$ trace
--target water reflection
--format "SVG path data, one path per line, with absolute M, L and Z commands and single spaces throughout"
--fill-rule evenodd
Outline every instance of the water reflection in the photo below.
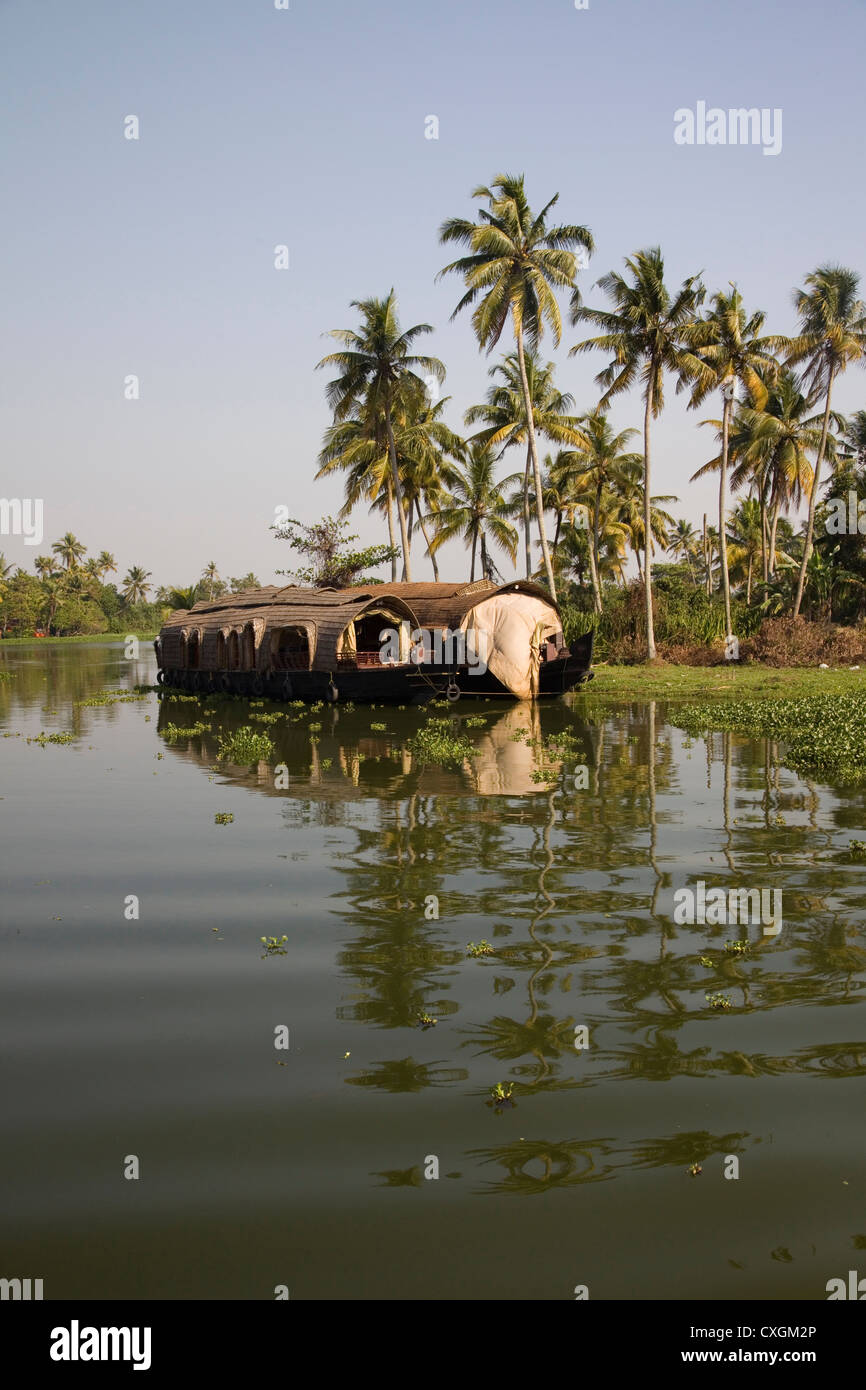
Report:
M 3 732 L 58 728 L 74 733 L 75 750 L 4 743 L 3 832 L 13 846 L 25 800 L 35 803 L 41 854 L 65 897 L 48 953 L 37 931 L 11 940 L 30 973 L 2 994 L 3 1009 L 28 1008 L 22 1026 L 55 1037 L 48 1007 L 71 988 L 79 1013 L 65 1038 L 64 1075 L 100 1144 L 117 1119 L 101 1092 L 145 1078 L 157 1145 L 194 1108 L 205 1154 L 178 1168 L 175 1215 L 197 1199 L 203 1162 L 214 1193 L 239 1204 L 258 1193 L 270 1221 L 308 1221 L 307 1247 L 328 1243 L 335 1193 L 354 1218 L 427 1202 L 426 1154 L 442 1161 L 436 1220 L 473 1267 L 497 1236 L 476 1197 L 554 1194 L 547 1248 L 584 1187 L 597 1189 L 574 1210 L 594 1259 L 639 1240 L 651 1254 L 668 1241 L 659 1271 L 666 1297 L 681 1291 L 684 1250 L 702 1223 L 681 1220 L 681 1203 L 698 1203 L 717 1235 L 716 1266 L 786 1265 L 775 1252 L 804 1250 L 788 1237 L 785 1213 L 821 1199 L 814 1236 L 827 1229 L 834 1261 L 851 1238 L 840 1159 L 859 1145 L 859 1090 L 814 1083 L 861 1081 L 866 1071 L 864 866 L 851 860 L 847 841 L 866 837 L 865 789 L 837 789 L 791 773 L 778 744 L 721 733 L 690 740 L 670 723 L 664 703 L 602 704 L 584 697 L 545 706 L 474 704 L 433 711 L 470 737 L 478 754 L 456 770 L 418 766 L 406 745 L 430 711 L 313 709 L 150 695 L 139 704 L 84 706 L 99 690 L 147 681 L 150 672 L 130 669 L 119 647 L 26 660 L 0 689 Z M 754 927 L 675 923 L 674 893 L 701 880 L 719 888 L 759 886 L 783 891 L 783 930 L 773 938 Z M 18 1174 L 37 1168 L 54 1134 L 44 1114 L 28 1115 L 29 1098 L 54 1085 L 55 1053 L 16 1090 L 3 1138 Z M 270 736 L 274 753 L 251 768 L 219 760 L 219 735 L 249 724 Z M 275 1021 L 290 1023 L 299 1049 L 275 1060 L 260 1036 Z M 118 905 L 142 876 L 145 912 L 137 930 L 121 924 Z M 533 1233 L 514 1236 L 517 1265 L 534 1261 L 535 1226 L 549 1209 L 532 1203 Z M 735 1189 L 718 1179 L 730 1154 L 750 1177 Z M 284 957 L 263 960 L 260 937 L 289 935 Z M 515 1108 L 489 1106 L 492 1087 L 514 1085 Z M 451 1297 L 450 1273 L 442 1270 L 432 1296 Z M 695 1296 L 717 1296 L 718 1288 L 698 1273 Z M 36 1220 L 49 1176 L 29 1196 Z M 329 1245 L 326 1296 L 340 1260 Z M 214 811 L 233 810 L 234 823 L 215 829 Z M 492 952 L 473 959 L 466 946 L 485 939 Z M 631 1296 L 625 1274 L 608 1296 Z M 428 1250 L 422 1217 L 411 1238 Z M 372 1286 L 385 1287 L 386 1254 Z M 785 1211 L 771 1215 L 776 1189 Z
M 582 715 L 579 698 L 572 706 L 473 706 L 454 718 L 456 727 L 481 712 L 486 723 L 475 740 L 479 755 L 458 771 L 416 767 L 404 744 L 418 714 L 319 711 L 312 739 L 303 712 L 289 729 L 268 725 L 279 759 L 289 766 L 290 786 L 277 792 L 271 767 L 223 770 L 222 774 L 353 830 L 355 848 L 338 863 L 350 935 L 336 956 L 348 987 L 336 1018 L 387 1030 L 417 1028 L 420 1013 L 436 1015 L 438 1038 L 456 1023 L 453 1046 L 477 1059 L 495 1059 L 523 1097 L 593 1088 L 611 1079 L 671 1080 L 678 1076 L 857 1075 L 866 1047 L 804 1039 L 778 1056 L 748 1042 L 730 1045 L 743 1020 L 799 1004 L 836 1008 L 861 1001 L 866 950 L 859 944 L 866 915 L 860 870 L 834 871 L 839 857 L 834 819 L 847 820 L 863 792 L 847 792 L 844 804 L 783 767 L 778 746 L 721 733 L 708 736 L 702 748 L 669 725 L 656 701 Z M 781 938 L 765 937 L 759 928 L 673 924 L 673 889 L 699 877 L 723 888 L 755 883 L 783 889 L 785 922 Z M 380 1061 L 347 1083 L 396 1091 L 468 1082 L 475 1097 L 486 1092 L 477 1070 L 401 1059 Z M 553 763 L 563 775 L 551 786 L 534 781 L 546 739 L 568 727 L 590 771 L 585 790 L 573 790 L 565 763 Z M 208 733 L 170 745 L 174 754 L 214 768 L 216 738 Z M 482 960 L 466 959 L 466 941 L 475 935 L 491 939 L 494 953 Z M 219 710 L 221 725 L 233 728 L 249 717 L 245 704 Z M 159 730 L 178 718 L 174 700 L 160 706 Z M 749 937 L 745 954 L 726 954 L 730 936 Z M 576 1026 L 586 1026 L 591 1042 L 585 1052 L 574 1045 Z M 728 1002 L 721 1016 L 707 1000 L 721 995 Z M 651 1144 L 628 1160 L 641 1167 Z M 668 1162 L 679 1165 L 683 1156 L 674 1144 Z M 434 921 L 424 911 L 431 900 L 438 905 Z M 378 717 L 388 731 L 369 732 Z

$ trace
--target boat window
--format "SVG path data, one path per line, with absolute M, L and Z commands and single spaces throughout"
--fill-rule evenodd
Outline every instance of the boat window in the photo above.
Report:
M 241 665 L 244 670 L 253 670 L 255 666 L 255 633 L 253 624 L 249 622 L 244 627 L 241 640 Z
M 408 637 L 404 637 L 403 628 L 405 624 L 393 614 L 381 610 L 375 613 L 368 612 L 354 621 L 356 652 L 352 658 L 360 666 L 378 666 L 381 662 L 381 656 L 383 645 L 381 634 L 385 629 L 392 629 L 399 633 L 399 646 L 402 662 L 408 659 Z
M 310 648 L 307 630 L 301 627 L 284 627 L 273 634 L 272 643 L 273 665 L 278 670 L 310 669 Z
M 200 662 L 200 634 L 197 629 L 190 633 L 187 641 L 186 654 L 186 666 L 190 669 L 198 669 Z

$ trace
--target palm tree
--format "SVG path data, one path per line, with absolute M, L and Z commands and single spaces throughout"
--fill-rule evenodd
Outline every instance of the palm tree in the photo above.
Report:
M 422 502 L 433 518 L 447 496 L 447 488 L 455 484 L 457 476 L 453 461 L 464 459 L 466 451 L 466 441 L 450 429 L 441 417 L 451 397 L 432 402 L 426 390 L 420 393 L 407 383 L 402 391 L 394 427 L 395 443 L 404 502 L 407 512 L 410 543 L 413 513 L 417 518 L 433 568 L 435 581 L 439 578 L 436 552 L 426 528 Z
M 604 488 L 599 499 L 594 487 L 588 484 L 584 491 L 575 490 L 574 499 L 592 519 L 598 533 L 598 562 L 596 566 L 593 551 L 593 541 L 589 528 L 568 525 L 564 529 L 556 554 L 558 573 L 575 572 L 581 585 L 585 568 L 589 567 L 590 579 L 594 596 L 606 580 L 623 584 L 625 579 L 626 548 L 630 538 L 630 529 L 622 517 L 622 502 L 609 488 Z
M 745 566 L 746 572 L 746 606 L 751 606 L 754 565 L 757 558 L 761 555 L 763 536 L 763 522 L 760 503 L 757 498 L 745 498 L 734 510 L 730 519 L 730 538 L 732 546 L 732 568 L 735 572 Z
M 570 353 L 599 349 L 613 354 L 610 363 L 595 379 L 604 392 L 599 405 L 604 410 L 614 396 L 629 389 L 640 379 L 644 395 L 644 533 L 651 533 L 651 479 L 650 424 L 664 406 L 663 383 L 665 370 L 681 376 L 689 358 L 684 339 L 706 292 L 697 275 L 687 278 L 673 298 L 664 283 L 664 261 L 659 247 L 640 251 L 624 262 L 632 277 L 631 284 L 618 272 L 609 272 L 597 282 L 614 305 L 611 310 L 596 310 L 574 303 L 572 313 L 573 322 L 587 322 L 600 329 L 600 335 L 577 344 Z M 653 619 L 651 566 L 647 564 L 645 590 L 648 661 L 656 657 Z
M 202 586 L 209 600 L 213 600 L 215 587 L 222 583 L 215 562 L 212 561 L 207 563 L 202 572 Z
M 637 464 L 623 468 L 615 490 L 619 500 L 621 519 L 628 529 L 637 562 L 639 576 L 646 586 L 651 570 L 651 556 L 654 552 L 656 543 L 664 550 L 668 549 L 669 529 L 675 524 L 672 515 L 663 509 L 660 504 L 679 501 L 674 495 L 652 495 L 648 509 L 645 502 L 642 461 Z M 646 541 L 646 517 L 648 511 L 650 519 L 649 546 Z M 641 566 L 641 550 L 644 554 L 644 562 Z
M 594 486 L 595 498 L 592 510 L 592 548 L 591 571 L 593 578 L 595 611 L 600 614 L 603 610 L 602 590 L 599 580 L 599 539 L 598 516 L 602 490 L 623 479 L 626 470 L 641 466 L 643 461 L 640 455 L 626 451 L 627 442 L 638 431 L 626 428 L 615 435 L 606 414 L 598 408 L 581 419 L 584 441 L 562 458 L 572 481 L 583 477 Z
M 327 385 L 326 397 L 336 424 L 356 414 L 361 400 L 374 412 L 381 410 L 384 424 L 391 467 L 391 480 L 400 528 L 404 579 L 411 583 L 411 567 L 407 521 L 403 505 L 392 419 L 392 412 L 400 385 L 410 381 L 417 389 L 424 389 L 424 381 L 418 372 L 434 377 L 441 385 L 445 376 L 445 368 L 437 358 L 415 355 L 409 351 L 419 336 L 433 331 L 431 325 L 421 324 L 400 332 L 394 288 L 386 298 L 351 302 L 351 307 L 360 311 L 361 330 L 332 330 L 329 335 L 343 344 L 343 349 L 322 359 L 317 367 L 335 366 L 340 374 Z
M 489 565 L 488 540 L 502 548 L 514 563 L 518 541 L 517 531 L 507 519 L 508 505 L 502 490 L 517 481 L 519 476 L 515 474 L 497 482 L 494 475 L 497 460 L 490 445 L 476 440 L 469 443 L 465 465 L 461 468 L 455 468 L 451 494 L 433 515 L 437 529 L 431 545 L 434 550 L 449 540 L 460 537 L 471 551 L 470 583 L 475 579 L 476 552 L 480 541 L 482 573 L 487 578 Z
M 772 387 L 762 411 L 740 404 L 734 419 L 728 450 L 732 461 L 731 486 L 734 491 L 755 485 L 764 511 L 770 513 L 769 535 L 765 544 L 764 583 L 774 574 L 776 563 L 776 541 L 780 512 L 799 507 L 802 495 L 812 487 L 813 472 L 806 453 L 818 451 L 821 438 L 820 417 L 808 413 L 810 404 L 791 372 L 783 370 Z M 722 466 L 720 453 L 692 475 L 692 482 Z M 721 421 L 709 420 L 701 423 L 715 426 L 721 435 Z
M 677 519 L 669 535 L 668 550 L 676 558 L 681 557 L 686 561 L 693 584 L 695 579 L 692 561 L 698 550 L 698 537 L 693 526 L 687 519 Z
M 548 214 L 558 200 L 558 193 L 535 216 L 526 197 L 523 175 L 497 175 L 490 187 L 480 186 L 470 196 L 487 200 L 487 208 L 479 208 L 477 223 L 461 218 L 449 218 L 440 229 L 440 242 L 465 245 L 471 253 L 445 266 L 437 278 L 451 272 L 462 274 L 467 289 L 451 317 L 480 298 L 471 318 L 480 349 L 489 351 L 496 347 L 510 314 L 517 348 L 528 441 L 534 476 L 537 520 L 546 576 L 552 596 L 556 598 L 554 574 L 544 523 L 542 482 L 533 415 L 532 398 L 526 369 L 525 348 L 535 349 L 547 322 L 556 347 L 561 339 L 561 317 L 554 289 L 571 288 L 577 296 L 576 277 L 579 265 L 575 247 L 590 254 L 595 247 L 588 228 L 575 225 L 548 226 Z
M 723 397 L 722 434 L 719 486 L 719 511 L 720 561 L 727 636 L 731 634 L 731 603 L 727 556 L 727 523 L 726 519 L 730 424 L 737 384 L 741 385 L 755 408 L 761 409 L 767 401 L 767 382 L 772 382 L 778 374 L 779 366 L 773 350 L 785 344 L 785 340 L 761 336 L 765 315 L 759 311 L 747 318 L 740 292 L 733 285 L 731 293 L 717 292 L 712 296 L 712 311 L 687 330 L 686 339 L 693 349 L 695 361 L 687 361 L 686 369 L 693 382 L 689 406 L 694 409 L 703 402 L 712 389 L 720 388 Z M 686 383 L 682 376 L 677 389 Z
M 477 433 L 477 438 L 503 450 L 513 445 L 526 445 L 526 458 L 522 494 L 525 566 L 526 579 L 531 578 L 533 569 L 531 549 L 529 492 L 532 469 L 532 454 L 529 441 L 522 375 L 517 353 L 510 353 L 488 370 L 493 383 L 488 390 L 485 402 L 469 408 L 464 417 L 466 425 L 482 421 L 485 427 Z M 580 447 L 587 442 L 577 419 L 571 413 L 574 407 L 574 397 L 558 390 L 554 382 L 555 363 L 542 364 L 535 350 L 528 346 L 524 355 L 526 377 L 531 401 L 534 432 L 562 445 Z
M 261 580 L 251 571 L 242 576 L 230 578 L 229 583 L 231 593 L 238 593 L 261 588 Z
M 821 391 L 824 395 L 824 411 L 821 436 L 810 493 L 805 539 L 793 610 L 794 618 L 799 614 L 813 540 L 815 511 L 821 469 L 827 445 L 833 384 L 852 362 L 863 364 L 866 359 L 866 306 L 857 296 L 859 276 L 856 272 L 839 266 L 825 265 L 805 277 L 807 288 L 795 291 L 794 302 L 800 321 L 800 331 L 791 343 L 787 364 L 803 364 L 803 381 L 808 393 L 814 400 Z
M 185 588 L 173 586 L 167 592 L 167 601 L 171 608 L 187 610 L 192 609 L 200 596 L 198 583 Z
M 117 572 L 117 564 L 114 555 L 104 550 L 98 554 L 97 561 L 98 573 L 100 577 L 105 577 L 109 572 Z
M 451 476 L 447 456 L 462 457 L 465 442 L 440 420 L 450 396 L 433 403 L 425 390 L 421 392 L 405 381 L 396 395 L 392 412 L 392 425 L 404 506 L 408 513 L 407 535 L 411 546 L 412 513 L 416 514 L 429 551 L 430 541 L 421 512 L 422 500 L 434 511 Z M 372 507 L 386 512 L 392 552 L 392 581 L 396 580 L 396 557 L 390 457 L 382 413 L 362 405 L 355 415 L 327 429 L 319 459 L 318 478 L 341 468 L 347 473 L 340 516 L 347 516 L 358 502 L 366 499 Z M 435 578 L 439 578 L 435 552 L 430 554 Z
M 344 489 L 344 504 L 338 515 L 346 518 L 359 501 L 366 500 L 372 508 L 384 512 L 387 520 L 391 558 L 391 581 L 397 580 L 393 483 L 389 450 L 383 412 L 360 402 L 354 414 L 332 425 L 326 430 L 318 460 L 317 479 L 339 469 L 347 473 Z
M 52 552 L 62 560 L 67 570 L 75 567 L 86 552 L 86 548 L 72 533 L 66 532 L 62 538 L 51 545 Z
M 859 467 L 866 467 L 866 410 L 861 410 L 854 413 L 845 423 L 841 432 L 840 446 L 843 457 L 855 460 Z
M 144 600 L 147 593 L 152 587 L 147 581 L 151 578 L 151 573 L 140 567 L 130 567 L 123 581 L 122 595 L 127 604 L 133 605 Z
M 4 552 L 0 552 L 0 582 L 6 579 L 12 572 L 15 567 L 12 562 L 7 562 Z
M 55 571 L 55 561 L 49 556 L 36 556 L 34 562 L 34 568 L 40 579 L 45 580 Z

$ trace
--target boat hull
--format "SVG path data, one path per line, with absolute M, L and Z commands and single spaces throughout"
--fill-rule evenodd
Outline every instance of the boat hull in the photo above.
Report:
M 286 701 L 373 704 L 423 704 L 435 698 L 497 698 L 513 700 L 518 698 L 489 671 L 474 672 L 466 665 L 446 669 L 437 664 L 390 667 L 376 664 L 357 668 L 346 665 L 334 673 L 301 669 L 282 672 L 210 671 L 195 669 L 159 669 L 158 680 L 163 689 L 177 689 L 187 693 L 236 695 Z M 573 642 L 565 655 L 542 663 L 539 669 L 538 698 L 555 698 L 591 679 L 592 632 Z
M 166 668 L 158 673 L 158 680 L 164 690 L 176 689 L 186 693 L 235 695 L 279 701 L 328 702 L 415 704 L 425 703 L 437 695 L 439 686 L 424 679 L 415 669 L 380 667 L 342 670 L 334 674 L 308 670 L 261 673 L 250 671 L 209 671 Z

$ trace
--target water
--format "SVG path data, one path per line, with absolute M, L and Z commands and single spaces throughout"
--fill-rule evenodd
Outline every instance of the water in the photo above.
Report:
M 166 723 L 235 726 L 280 707 L 146 700 L 92 708 L 75 704 L 99 690 L 153 682 L 153 659 L 126 662 L 119 644 L 0 649 L 0 732 L 22 736 L 0 739 L 0 1276 L 44 1278 L 46 1298 L 271 1298 L 282 1284 L 293 1298 L 572 1299 L 579 1284 L 594 1298 L 825 1298 L 826 1280 L 866 1266 L 864 867 L 850 860 L 848 840 L 864 836 L 864 791 L 807 782 L 784 767 L 772 745 L 725 734 L 690 742 L 653 702 L 604 707 L 587 696 L 536 708 L 485 703 L 445 712 L 488 720 L 469 732 L 480 753 L 467 771 L 417 770 L 401 745 L 427 716 L 416 709 L 289 711 L 299 722 L 256 726 L 273 736 L 290 785 L 277 790 L 273 766 L 216 769 L 216 733 L 166 742 Z M 783 928 L 775 938 L 754 927 L 673 924 L 674 892 L 701 879 L 709 886 L 782 888 Z M 576 737 L 588 784 L 533 782 L 538 756 L 524 741 L 566 729 Z M 25 742 L 42 731 L 73 731 L 67 747 Z M 513 1107 L 487 1103 L 496 1082 L 513 1083 Z M 259 938 L 287 935 L 284 954 L 267 953 Z M 495 954 L 472 960 L 465 947 L 485 938 Z M 726 939 L 750 939 L 745 957 L 724 952 Z M 706 994 L 726 995 L 731 1007 L 714 1011 Z M 274 1048 L 279 1028 L 289 1029 L 289 1049 Z

